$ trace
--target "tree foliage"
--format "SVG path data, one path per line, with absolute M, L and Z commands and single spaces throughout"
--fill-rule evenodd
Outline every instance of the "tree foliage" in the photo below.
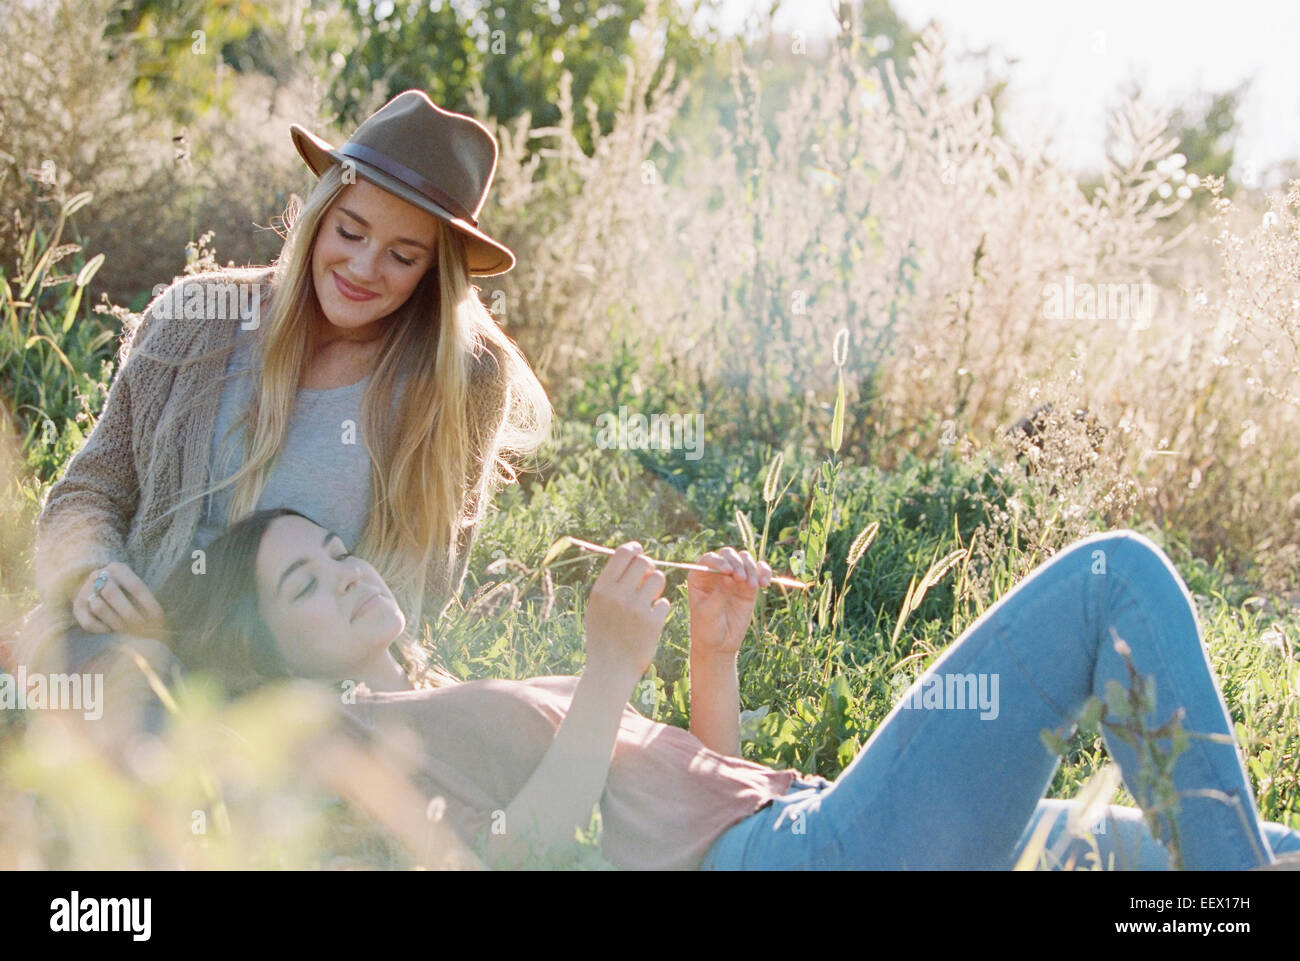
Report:
M 492 116 L 504 122 L 528 111 L 536 127 L 558 124 L 561 75 L 571 73 L 574 102 L 593 101 L 599 126 L 609 130 L 625 84 L 625 66 L 637 29 L 644 30 L 649 6 L 655 6 L 667 60 L 675 61 L 678 78 L 699 66 L 716 37 L 692 26 L 701 11 L 715 8 L 720 0 L 694 0 L 688 5 L 627 0 L 598 4 L 584 0 L 562 3 L 535 0 L 507 3 L 395 3 L 390 0 L 341 0 L 358 33 L 354 42 L 338 50 L 333 58 L 338 69 L 328 95 L 342 128 L 360 122 L 369 112 L 403 89 L 424 89 L 435 102 L 450 109 L 468 111 L 468 95 L 477 87 L 487 95 Z M 577 125 L 578 140 L 589 150 L 592 144 L 590 118 L 581 115 Z

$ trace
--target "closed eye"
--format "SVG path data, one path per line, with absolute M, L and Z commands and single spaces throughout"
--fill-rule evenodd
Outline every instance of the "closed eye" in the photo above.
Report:
M 355 241 L 362 239 L 360 235 L 355 235 L 348 232 L 340 224 L 336 226 L 338 234 L 346 240 Z M 416 260 L 406 258 L 392 251 L 393 257 L 400 263 L 405 266 L 413 266 Z
M 308 579 L 303 588 L 293 599 L 295 602 L 304 598 L 310 594 L 315 588 L 318 580 L 313 576 Z M 353 556 L 353 554 L 347 551 L 343 551 L 339 556 L 332 558 L 336 561 L 341 562 Z

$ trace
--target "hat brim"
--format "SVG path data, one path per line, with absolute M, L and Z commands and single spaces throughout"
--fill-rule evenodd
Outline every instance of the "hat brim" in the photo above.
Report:
M 493 276 L 505 273 L 515 266 L 516 260 L 512 251 L 485 234 L 479 229 L 406 184 L 386 173 L 361 161 L 341 156 L 330 144 L 297 124 L 291 124 L 290 131 L 296 149 L 309 168 L 318 177 L 331 166 L 344 160 L 353 165 L 358 175 L 370 182 L 445 221 L 465 235 L 466 251 L 470 274 L 480 276 Z

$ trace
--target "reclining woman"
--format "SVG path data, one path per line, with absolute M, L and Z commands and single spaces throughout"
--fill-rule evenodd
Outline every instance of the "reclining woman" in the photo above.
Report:
M 153 591 L 178 563 L 202 564 L 202 551 L 228 523 L 258 508 L 289 504 L 309 511 L 378 558 L 413 627 L 459 591 L 473 534 L 498 480 L 513 481 L 517 458 L 537 450 L 550 427 L 551 405 L 527 361 L 479 301 L 471 276 L 496 276 L 514 267 L 514 254 L 476 227 L 497 164 L 497 141 L 476 119 L 440 109 L 419 91 L 406 91 L 376 112 L 338 150 L 294 124 L 293 142 L 319 180 L 297 213 L 290 212 L 285 245 L 273 268 L 227 269 L 178 281 L 155 299 L 123 344 L 122 362 L 94 431 L 52 487 L 37 523 L 35 578 L 40 602 L 21 631 L 21 660 L 60 665 L 53 670 L 82 670 L 121 638 L 157 636 L 167 625 Z
M 633 541 L 619 546 L 594 583 L 585 612 L 586 663 L 581 676 L 454 682 L 416 690 L 389 651 L 404 626 L 403 613 L 376 568 L 348 551 L 342 538 L 294 510 L 254 512 L 213 541 L 202 576 L 181 565 L 159 592 L 176 630 L 172 646 L 184 666 L 216 675 L 234 692 L 286 675 L 357 684 L 360 697 L 342 709 L 364 731 L 391 721 L 413 727 L 421 747 L 421 790 L 446 800 L 446 817 L 468 843 L 480 843 L 489 862 L 571 839 L 601 803 L 604 857 L 623 868 L 1007 868 L 1014 865 L 1039 821 L 1048 818 L 1067 858 L 1089 847 L 1064 835 L 1073 802 L 1041 800 L 1060 758 L 1045 748 L 1039 731 L 1069 724 L 1087 698 L 1128 677 L 1112 636 L 1123 638 L 1139 671 L 1155 678 L 1157 709 L 1167 715 L 1182 706 L 1186 730 L 1223 739 L 1193 738 L 1173 769 L 1180 806 L 1159 813 L 1161 838 L 1176 835 L 1186 868 L 1238 869 L 1273 863 L 1275 853 L 1300 850 L 1300 832 L 1260 820 L 1224 703 L 1206 657 L 1190 596 L 1167 558 L 1143 536 L 1127 531 L 1092 536 L 1055 555 L 988 610 L 914 683 L 913 692 L 946 673 L 998 677 L 998 710 L 912 709 L 906 694 L 834 783 L 740 759 L 737 659 L 758 590 L 770 584 L 771 567 L 729 547 L 704 554 L 688 578 L 691 687 L 690 732 L 648 720 L 626 703 L 653 656 L 669 609 L 664 578 Z M 1096 839 L 1107 865 L 1168 868 L 1167 849 L 1149 833 L 1138 810 L 1112 806 Z M 1133 796 L 1143 801 L 1134 748 L 1102 732 Z

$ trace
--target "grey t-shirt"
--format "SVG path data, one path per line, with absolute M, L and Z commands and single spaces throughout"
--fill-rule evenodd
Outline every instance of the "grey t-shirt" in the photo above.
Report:
M 354 384 L 328 389 L 299 389 L 296 394 L 284 443 L 271 469 L 256 508 L 292 507 L 339 534 L 349 549 L 354 549 L 366 522 L 371 490 L 369 454 L 362 439 L 361 403 L 370 375 Z M 252 365 L 255 332 L 241 328 L 235 335 L 235 347 L 228 363 L 218 410 L 209 463 L 209 482 L 228 479 L 243 462 L 244 427 L 234 425 L 244 409 L 256 381 Z M 226 528 L 229 505 L 236 485 L 232 484 L 206 497 L 193 547 L 203 549 Z

